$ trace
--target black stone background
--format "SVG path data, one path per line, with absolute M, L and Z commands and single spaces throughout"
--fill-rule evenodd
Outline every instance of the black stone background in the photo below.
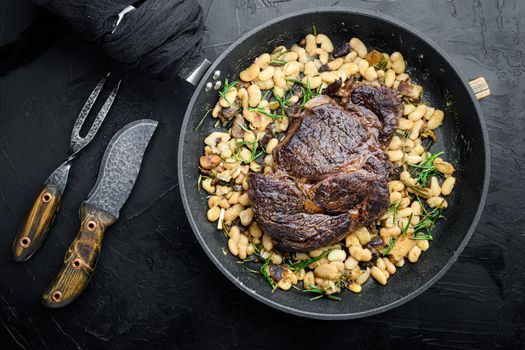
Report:
M 455 265 L 437 284 L 415 299 L 392 311 L 362 320 L 335 322 L 307 320 L 284 314 L 259 303 L 236 288 L 209 261 L 195 239 L 184 215 L 177 184 L 176 155 L 180 124 L 193 88 L 185 83 L 168 84 L 156 82 L 134 72 L 124 72 L 124 82 L 111 114 L 95 139 L 74 163 L 60 214 L 41 251 L 27 263 L 15 264 L 10 258 L 13 235 L 44 179 L 67 155 L 71 127 L 84 100 L 101 75 L 114 65 L 96 48 L 63 28 L 48 47 L 36 59 L 0 78 L 0 334 L 3 340 L 1 347 L 42 348 L 142 348 L 295 348 L 310 349 L 363 347 L 391 349 L 410 348 L 453 348 L 458 349 L 499 348 L 520 349 L 525 347 L 524 267 L 525 263 L 524 178 L 525 127 L 524 102 L 524 36 L 521 19 L 525 14 L 525 2 L 518 0 L 424 0 L 392 1 L 239 0 L 224 1 L 202 0 L 206 20 L 205 51 L 213 59 L 244 32 L 276 16 L 304 8 L 335 5 L 365 8 L 398 18 L 427 34 L 446 50 L 468 78 L 486 76 L 493 94 L 481 103 L 490 134 L 492 167 L 490 193 L 481 221 L 473 237 Z M 59 269 L 63 255 L 78 228 L 78 208 L 94 182 L 103 151 L 112 134 L 129 121 L 145 117 L 157 119 L 161 124 L 148 152 L 138 183 L 118 222 L 107 234 L 96 274 L 83 296 L 67 308 L 51 311 L 40 304 L 40 294 Z M 13 40 L 34 18 L 36 12 L 28 0 L 0 0 L 0 45 Z

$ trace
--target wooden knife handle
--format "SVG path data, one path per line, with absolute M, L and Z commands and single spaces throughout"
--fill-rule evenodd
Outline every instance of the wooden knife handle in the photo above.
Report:
M 60 205 L 62 194 L 62 190 L 57 186 L 53 184 L 46 184 L 40 192 L 33 205 L 17 232 L 13 245 L 12 253 L 14 261 L 21 262 L 27 260 L 40 248 L 50 227 L 53 222 Z
M 81 227 L 76 237 L 71 244 L 65 256 L 63 265 L 58 275 L 55 279 L 48 287 L 44 293 L 42 299 L 43 304 L 48 307 L 55 308 L 66 306 L 79 296 L 87 286 L 94 272 L 100 251 L 105 230 L 116 221 L 115 217 L 88 204 L 85 204 L 81 207 L 80 214 Z

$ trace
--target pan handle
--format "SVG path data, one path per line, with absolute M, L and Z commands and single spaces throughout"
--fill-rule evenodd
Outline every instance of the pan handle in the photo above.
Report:
M 188 82 L 195 86 L 197 85 L 205 73 L 208 69 L 210 67 L 211 63 L 208 59 L 204 58 L 203 58 L 201 62 L 196 67 L 185 79 Z
M 490 89 L 486 80 L 484 77 L 477 77 L 479 78 L 469 81 L 469 84 L 473 90 L 475 94 L 477 99 L 480 100 L 491 95 Z

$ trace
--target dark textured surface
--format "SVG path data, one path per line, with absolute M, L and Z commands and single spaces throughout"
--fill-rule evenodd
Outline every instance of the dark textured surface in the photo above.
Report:
M 184 83 L 160 84 L 133 73 L 126 74 L 119 96 L 96 140 L 73 165 L 61 212 L 41 251 L 24 265 L 10 261 L 10 249 L 15 230 L 44 180 L 67 154 L 71 126 L 87 95 L 110 64 L 98 50 L 70 34 L 60 33 L 46 52 L 30 63 L 0 78 L 0 217 L 3 223 L 0 254 L 0 331 L 6 343 L 27 348 L 175 347 L 184 348 L 222 347 L 259 348 L 290 346 L 318 348 L 338 345 L 395 348 L 408 345 L 421 348 L 446 347 L 465 349 L 501 347 L 519 349 L 525 345 L 524 264 L 525 235 L 523 171 L 525 147 L 524 83 L 523 36 L 519 21 L 525 13 L 524 4 L 518 1 L 432 1 L 302 1 L 240 0 L 236 1 L 203 1 L 207 28 L 205 46 L 209 57 L 214 58 L 245 31 L 278 15 L 306 7 L 337 4 L 371 9 L 403 20 L 427 34 L 446 50 L 470 79 L 482 75 L 488 79 L 493 95 L 481 103 L 489 129 L 493 167 L 488 202 L 478 229 L 456 264 L 434 287 L 404 306 L 380 315 L 358 321 L 324 322 L 300 319 L 271 309 L 247 296 L 222 276 L 206 257 L 189 228 L 180 202 L 176 174 L 176 151 L 178 131 L 192 88 Z M 129 121 L 146 117 L 160 120 L 160 125 L 144 163 L 137 185 L 117 224 L 109 230 L 95 277 L 81 298 L 64 310 L 49 310 L 40 305 L 40 293 L 58 270 L 64 253 L 78 228 L 78 207 L 95 181 L 104 148 L 113 134 Z M 0 38 L 2 43 L 11 39 L 30 22 L 33 11 L 24 1 L 8 1 L 0 3 Z

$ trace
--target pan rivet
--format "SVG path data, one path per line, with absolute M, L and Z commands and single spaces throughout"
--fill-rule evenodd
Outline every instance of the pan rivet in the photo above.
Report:
M 221 73 L 220 70 L 216 70 L 213 75 L 213 79 L 216 80 L 220 77 Z
M 90 231 L 94 231 L 97 225 L 94 221 L 91 220 L 87 222 L 86 226 L 89 232 Z
M 211 82 L 208 82 L 205 87 L 205 92 L 209 92 L 212 88 L 213 86 Z
M 48 192 L 47 192 L 43 194 L 42 199 L 43 202 L 46 203 L 50 202 L 50 201 L 52 197 L 50 193 Z
M 30 245 L 31 239 L 29 237 L 22 237 L 20 240 L 20 246 L 24 247 L 22 248 L 26 248 Z
M 222 82 L 220 81 L 216 81 L 214 85 L 214 90 L 219 90 L 221 88 L 222 84 Z
M 81 265 L 81 260 L 78 258 L 77 258 L 72 261 L 72 265 L 74 269 L 79 269 Z
M 62 297 L 62 293 L 59 291 L 55 291 L 52 296 L 53 300 L 58 302 Z

